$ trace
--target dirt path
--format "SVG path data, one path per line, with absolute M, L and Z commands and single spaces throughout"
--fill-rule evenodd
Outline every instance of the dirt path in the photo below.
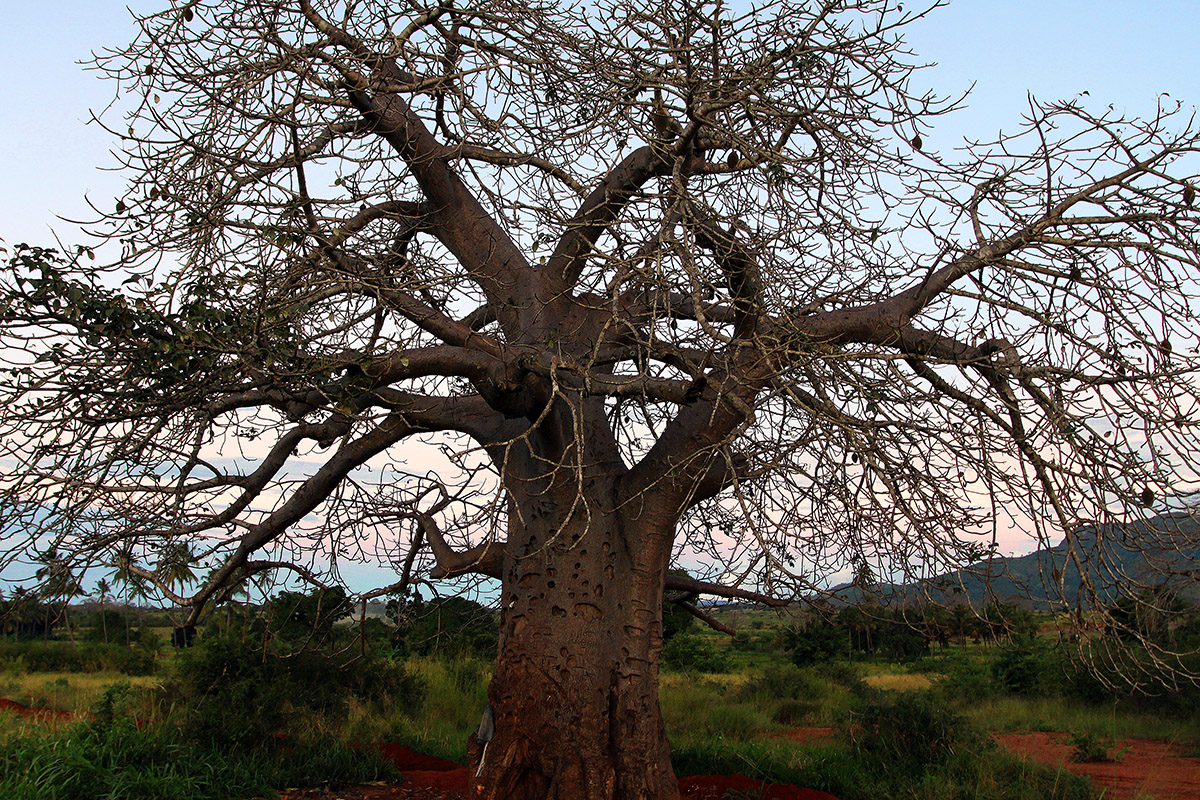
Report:
M 1200 797 L 1200 758 L 1185 757 L 1182 749 L 1159 741 L 1139 739 L 1116 739 L 1109 753 L 1121 755 L 1117 761 L 1096 763 L 1075 763 L 1070 760 L 1074 748 L 1067 743 L 1070 734 L 1060 733 L 1031 732 L 1023 733 L 995 734 L 993 738 L 1012 751 L 1050 765 L 1063 767 L 1074 773 L 1089 776 L 1096 787 L 1105 789 L 1104 800 L 1132 800 L 1140 795 L 1151 795 L 1157 800 L 1195 800 Z

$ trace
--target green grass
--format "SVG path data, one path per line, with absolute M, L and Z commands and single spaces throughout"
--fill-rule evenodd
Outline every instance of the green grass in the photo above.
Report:
M 1096 795 L 1087 779 L 1016 757 L 999 748 L 983 753 L 965 753 L 913 780 L 891 774 L 877 762 L 865 759 L 842 743 L 797 746 L 788 742 L 764 740 L 739 742 L 723 741 L 690 741 L 685 744 L 672 744 L 672 762 L 678 775 L 739 773 L 772 783 L 785 783 L 828 792 L 844 800 L 876 800 L 885 796 L 897 800 L 1088 800 Z
M 36 708 L 44 708 L 75 713 L 84 713 L 90 710 L 109 686 L 118 683 L 126 683 L 145 689 L 155 686 L 159 679 L 152 676 L 128 676 L 112 671 L 103 671 L 86 673 L 72 672 L 40 672 L 24 673 L 8 671 L 0 674 L 0 696 Z
M 286 747 L 236 753 L 215 751 L 185 739 L 176 728 L 166 724 L 136 726 L 129 720 L 119 720 L 111 724 L 80 724 L 64 730 L 12 733 L 0 736 L 0 796 L 12 800 L 203 800 L 260 795 L 287 786 L 312 786 L 331 780 L 362 782 L 382 778 L 399 778 L 393 769 L 372 752 L 354 750 L 335 742 L 292 742 Z
M 408 666 L 425 684 L 425 699 L 418 709 L 370 706 L 352 702 L 346 733 L 349 740 L 364 742 L 392 741 L 408 745 L 429 754 L 461 763 L 465 761 L 467 736 L 477 727 L 487 700 L 486 690 L 491 668 L 490 664 L 477 659 L 467 659 L 452 663 L 433 658 L 409 659 Z
M 1090 734 L 1110 738 L 1137 738 L 1156 739 L 1189 746 L 1200 746 L 1200 720 L 1176 718 L 1159 713 L 1142 712 L 1126 709 L 1117 704 L 1105 706 L 1092 705 L 1062 697 L 1028 698 L 1003 696 L 986 700 L 964 707 L 964 713 L 981 725 L 996 731 L 1065 731 Z
M 1110 738 L 1137 737 L 1161 739 L 1200 747 L 1200 722 L 1140 711 L 1132 705 L 1093 705 L 1074 699 L 1006 696 L 995 687 L 990 666 L 997 650 L 969 645 L 935 653 L 910 665 L 866 659 L 801 668 L 794 667 L 782 652 L 731 646 L 729 639 L 695 631 L 732 656 L 728 674 L 665 673 L 659 696 L 679 775 L 736 772 L 771 781 L 822 789 L 846 800 L 917 800 L 1084 800 L 1091 792 L 1084 780 L 1016 758 L 1000 747 L 962 747 L 945 761 L 921 767 L 920 774 L 900 774 L 897 767 L 844 739 L 799 746 L 779 734 L 793 726 L 839 726 L 865 704 L 917 696 L 938 707 L 948 704 L 984 730 L 1056 730 Z M 115 673 L 26 672 L 16 668 L 0 673 L 0 695 L 33 705 L 78 712 L 94 708 L 110 683 L 132 684 L 120 712 L 153 722 L 142 731 L 123 729 L 119 719 L 108 726 L 29 722 L 13 714 L 0 714 L 0 797 L 196 798 L 249 796 L 282 786 L 352 774 L 361 766 L 355 753 L 328 743 L 392 741 L 462 763 L 468 734 L 475 729 L 485 704 L 491 664 L 479 659 L 410 658 L 406 666 L 424 684 L 423 699 L 402 701 L 386 694 L 350 699 L 347 706 L 289 716 L 285 729 L 293 742 L 322 742 L 311 769 L 297 763 L 275 764 L 281 753 L 234 756 L 187 741 L 172 724 L 171 710 L 148 700 L 175 672 L 175 658 L 160 658 L 157 677 L 135 679 Z M 984 687 L 978 698 L 938 691 L 950 681 L 947 674 L 964 667 Z M 17 778 L 46 787 L 48 792 L 21 794 Z M 765 625 L 755 630 L 754 648 L 771 637 Z M 89 795 L 70 794 L 78 784 L 89 786 Z

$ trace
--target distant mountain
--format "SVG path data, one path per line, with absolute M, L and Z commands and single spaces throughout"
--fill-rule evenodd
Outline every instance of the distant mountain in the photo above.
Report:
M 871 593 L 879 602 L 889 605 L 910 603 L 924 597 L 943 603 L 965 602 L 977 606 L 997 601 L 1014 602 L 1027 607 L 1048 608 L 1112 601 L 1123 591 L 1136 591 L 1139 586 L 1168 584 L 1182 596 L 1200 603 L 1200 510 L 1193 509 L 1134 522 L 1082 526 L 1056 546 L 1015 557 L 996 556 L 913 585 L 885 584 L 874 586 Z M 857 604 L 865 598 L 861 587 L 846 583 L 833 590 L 842 603 Z M 1084 590 L 1085 577 L 1092 590 Z M 1068 542 L 1074 538 L 1074 554 Z

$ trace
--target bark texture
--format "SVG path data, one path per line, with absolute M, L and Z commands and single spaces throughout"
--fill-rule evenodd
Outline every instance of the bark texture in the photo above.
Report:
M 488 800 L 669 800 L 678 794 L 658 698 L 658 659 L 662 642 L 662 582 L 670 543 L 656 515 L 620 507 L 620 479 L 624 470 L 614 450 L 580 444 L 602 442 L 612 437 L 559 437 L 542 433 L 531 438 L 533 445 L 526 458 L 510 457 L 508 474 L 513 500 L 503 581 L 501 633 L 498 658 L 489 697 L 495 717 L 495 737 L 471 761 L 473 797 Z M 562 461 L 572 452 L 586 455 L 569 467 Z M 555 463 L 549 472 L 537 465 Z

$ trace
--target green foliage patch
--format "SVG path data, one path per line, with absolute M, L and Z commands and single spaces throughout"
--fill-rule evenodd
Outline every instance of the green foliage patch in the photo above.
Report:
M 732 662 L 728 651 L 713 644 L 710 637 L 691 633 L 679 633 L 664 644 L 661 657 L 661 665 L 665 670 L 678 672 L 717 673 L 728 672 Z
M 392 703 L 411 710 L 419 707 L 425 696 L 424 684 L 401 663 L 369 656 L 346 662 L 315 652 L 275 653 L 253 638 L 244 640 L 228 636 L 206 640 L 180 658 L 176 681 L 166 688 L 166 697 L 178 710 L 190 735 L 201 741 L 237 746 L 265 740 L 289 730 L 294 721 L 316 714 L 344 715 L 351 696 L 375 702 L 386 696 Z
M 266 794 L 281 786 L 310 786 L 333 780 L 358 782 L 398 777 L 390 765 L 369 751 L 358 751 L 333 741 L 291 742 L 286 746 L 242 750 L 214 749 L 187 737 L 181 729 L 168 724 L 140 726 L 127 717 L 105 722 L 80 725 L 58 733 L 33 733 L 10 736 L 0 740 L 0 796 L 17 800 L 212 800 Z
M 44 642 L 30 641 L 24 642 L 0 641 L 0 668 L 20 672 L 70 672 L 83 673 L 110 671 L 132 676 L 149 675 L 155 673 L 156 665 L 154 655 L 143 648 L 131 648 L 120 645 L 91 643 L 77 644 L 56 641 Z

